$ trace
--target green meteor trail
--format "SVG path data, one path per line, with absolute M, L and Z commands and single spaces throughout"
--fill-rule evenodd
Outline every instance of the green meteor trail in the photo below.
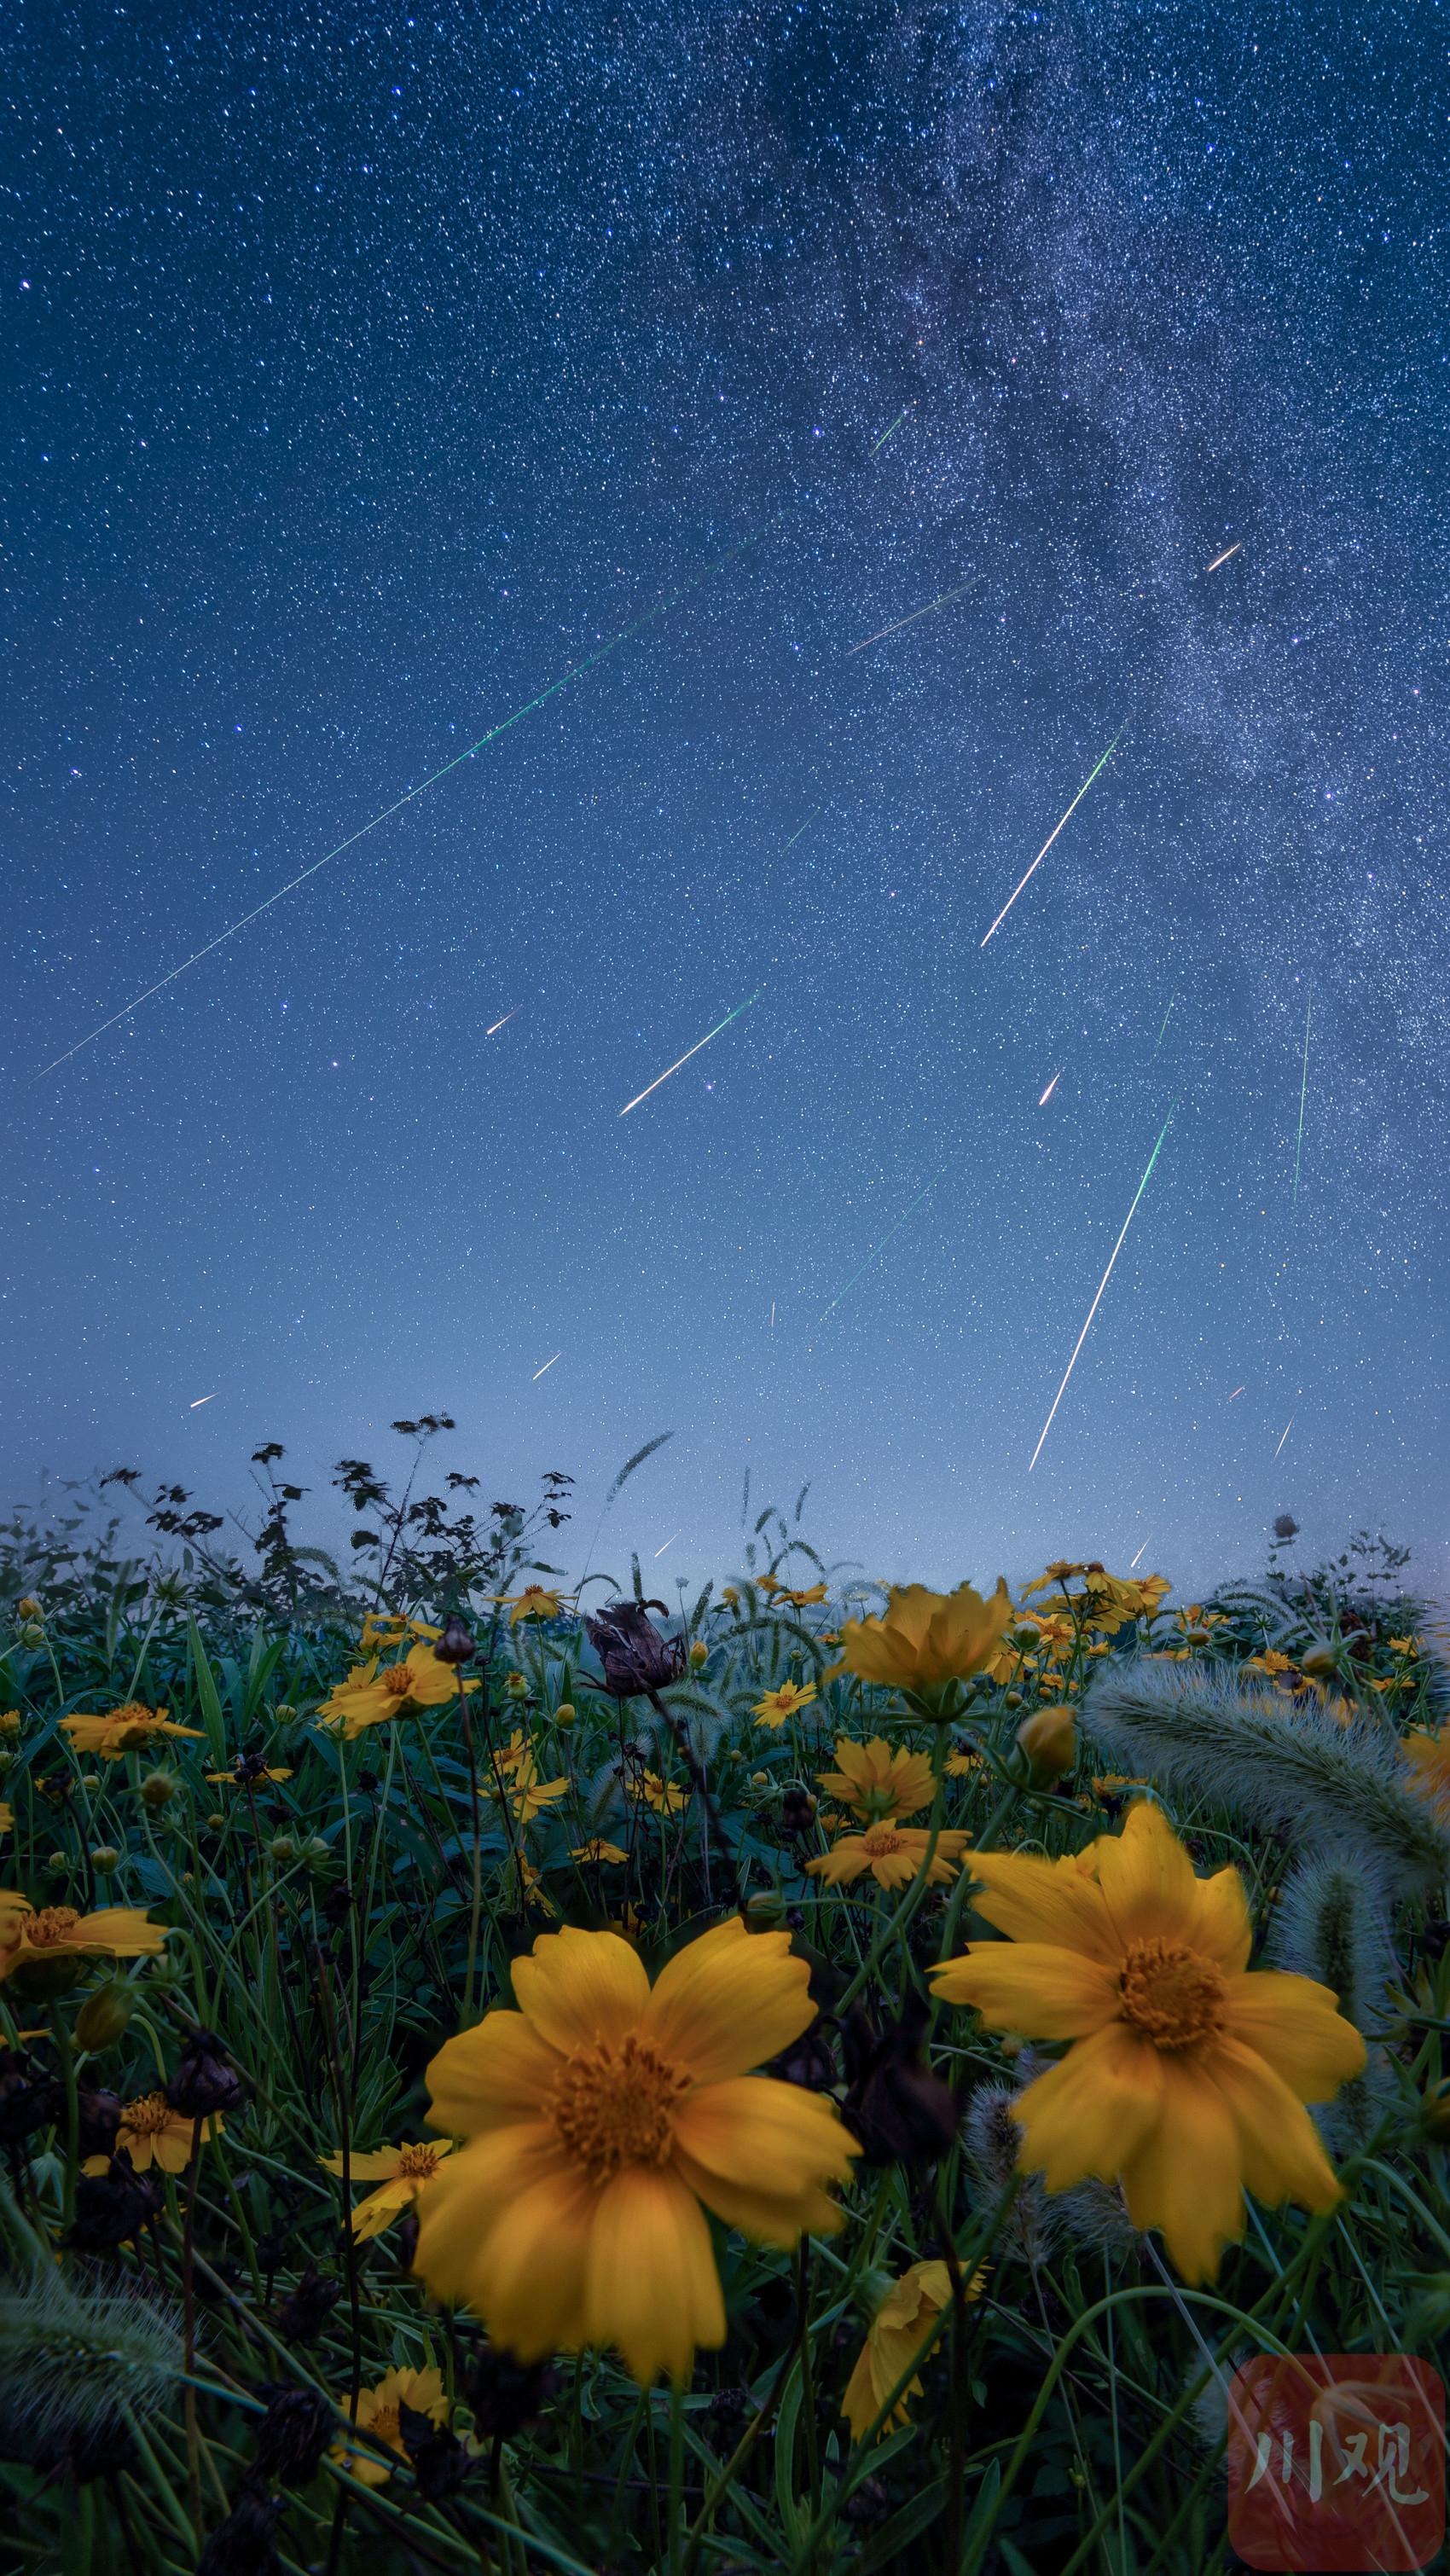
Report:
M 872 457 L 883 447 L 901 425 L 907 415 L 904 409 L 877 440 L 869 452 Z
M 816 809 L 797 830 L 790 837 L 783 848 L 787 849 L 793 845 L 816 818 L 822 809 Z
M 750 1007 L 760 998 L 760 990 L 734 1009 L 703 1038 L 622 1109 L 618 1116 L 623 1117 L 677 1071 L 737 1017 Z
M 888 1232 L 868 1254 L 867 1258 L 818 1318 L 818 1323 L 822 1322 L 871 1264 L 934 1186 L 948 1166 L 945 1162 L 931 1178 Z
M 987 945 L 1078 805 L 1111 755 L 1126 728 L 1126 722 L 1119 730 L 1045 843 L 980 943 L 983 948 Z
M 1032 1472 L 1101 1299 L 1162 1145 L 1176 1107 L 1176 1098 L 1164 1123 L 1091 1307 L 1030 1463 L 1028 1473 Z
M 1159 1033 L 1158 1039 L 1155 1043 L 1154 1057 L 1158 1051 L 1176 1000 L 1176 996 L 1170 1002 Z
M 41 1070 L 33 1079 L 43 1078 L 109 1030 L 330 863 L 494 741 L 600 663 L 630 637 L 640 633 L 717 572 L 768 535 L 787 514 L 783 511 L 610 638 L 593 654 L 571 668 L 417 785 L 412 786 L 242 917 L 234 922 Z
M 1293 1206 L 1297 1209 L 1297 1193 L 1299 1184 L 1300 1162 L 1307 1082 L 1307 1069 L 1312 1001 L 1312 995 L 1306 1005 L 1306 1026 L 1301 1084 L 1301 1099 L 1293 1193 Z

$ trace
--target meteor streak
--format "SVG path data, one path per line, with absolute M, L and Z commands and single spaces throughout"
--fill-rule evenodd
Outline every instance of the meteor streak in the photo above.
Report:
M 216 1399 L 216 1394 L 221 1391 L 216 1391 L 210 1396 L 195 1400 L 189 1405 L 189 1409 L 197 1409 L 209 1402 Z
M 1115 736 L 1011 895 L 980 944 L 984 948 L 995 933 L 1089 788 L 1111 755 L 1126 728 L 1126 722 Z
M 797 840 L 817 817 L 822 808 L 815 810 L 788 840 L 783 846 L 786 850 Z
M 1052 1078 L 1039 1100 L 1039 1108 L 1047 1104 L 1061 1077 L 1061 1069 Z
M 888 1233 L 868 1254 L 867 1258 L 818 1318 L 818 1323 L 822 1322 L 860 1277 L 934 1186 L 948 1166 L 945 1162 L 926 1184 Z
M 1236 1399 L 1237 1395 L 1245 1391 L 1245 1385 L 1241 1385 L 1233 1390 L 1227 1400 L 1231 1402 Z
M 509 1022 L 524 1006 L 514 1006 L 516 1007 L 487 1029 L 485 1035 L 490 1037 Z
M 843 658 L 849 658 L 872 643 L 881 640 L 926 615 L 960 597 L 976 586 L 983 576 L 976 576 L 973 581 L 952 590 L 937 599 L 848 649 Z
M 1176 1099 L 1164 1123 L 1091 1307 L 1030 1463 L 1028 1473 L 1032 1472 L 1086 1337 L 1137 1207 L 1152 1171 L 1176 1106 Z
M 1171 1013 L 1176 1001 L 1176 995 L 1170 1002 L 1156 1042 L 1154 1052 L 1155 1057 L 1161 1044 Z
M 656 1559 L 665 1552 L 669 1545 L 673 1544 L 675 1539 L 681 1534 L 678 1529 L 654 1554 Z
M 644 630 L 727 564 L 765 537 L 779 522 L 782 512 L 615 634 L 586 659 L 569 670 L 416 785 L 410 787 L 243 916 L 239 918 L 32 1077 L 41 1079 L 120 1023 L 142 1005 L 346 851 L 517 724 L 599 664 L 630 637 Z
M 1275 1460 L 1281 1452 L 1284 1445 L 1287 1440 L 1295 1416 L 1291 1415 L 1290 1420 L 1274 1454 Z
M 1242 541 L 1236 541 L 1235 544 L 1215 558 L 1205 569 L 1205 574 L 1210 573 L 1218 568 L 1240 549 Z
M 760 998 L 760 990 L 730 1013 L 677 1061 L 620 1111 L 620 1118 L 627 1114 L 677 1071 L 727 1026 Z
M 1149 1542 L 1145 1540 L 1130 1565 L 1130 1571 L 1135 1569 Z
M 553 1354 L 553 1358 L 534 1373 L 531 1382 L 535 1382 L 553 1366 L 558 1357 L 562 1355 L 562 1351 Z
M 1301 1101 L 1296 1156 L 1293 1196 L 1293 1206 L 1297 1209 L 1297 1198 L 1307 1082 L 1307 1066 L 1309 1047 L 1310 1019 L 1312 1008 L 1312 994 L 1306 1004 L 1306 1026 L 1301 1084 Z
M 907 417 L 907 413 L 904 409 L 875 442 L 869 453 L 872 457 L 883 447 Z

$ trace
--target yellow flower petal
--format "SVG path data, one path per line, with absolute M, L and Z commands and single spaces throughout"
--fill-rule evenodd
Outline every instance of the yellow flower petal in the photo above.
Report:
M 1025 2132 L 1021 2161 L 1025 2170 L 1043 2169 L 1049 2192 L 1065 2189 L 1091 2175 L 1111 2183 L 1156 2123 L 1162 2102 L 1164 2058 L 1151 2048 L 1137 2043 L 1121 2024 L 1113 2024 L 1075 2045 L 1066 2059 L 1028 2086 L 1013 2103 L 1013 2115 Z
M 1236 1976 L 1245 1969 L 1252 1947 L 1252 1925 L 1242 1877 L 1237 1868 L 1230 1866 L 1197 1883 L 1197 1915 L 1192 1945 L 1212 1959 L 1227 1975 Z
M 642 2034 L 663 2056 L 687 2067 L 699 2085 L 712 2085 L 768 2061 L 804 2030 L 813 2017 L 807 1963 L 790 1958 L 788 1932 L 748 1934 L 738 1916 L 713 1928 L 676 1955 L 661 1973 L 640 2024 Z
M 822 2096 L 765 2077 L 745 2076 L 704 2086 L 683 2105 L 674 2126 L 677 2144 L 706 2173 L 737 2185 L 756 2185 L 765 2174 L 782 2198 L 829 2179 L 847 2180 L 858 2145 Z
M 1042 1943 L 1073 1950 L 1109 1965 L 1118 1966 L 1123 1952 L 1099 1888 L 1079 1864 L 1085 1855 L 1055 1863 L 1034 1855 L 988 1853 L 972 1856 L 972 1880 L 985 1883 L 987 1893 L 972 1898 L 976 1912 L 1015 1941 Z
M 1215 2277 L 1224 2244 L 1241 2236 L 1245 2218 L 1237 2131 L 1227 2100 L 1202 2063 L 1161 2054 L 1162 2099 L 1158 2117 L 1132 2156 L 1123 2161 L 1122 2179 L 1132 2222 L 1141 2229 L 1158 2228 L 1178 2271 L 1190 2284 Z
M 428 2126 L 469 2137 L 537 2117 L 560 2071 L 561 2057 L 522 2014 L 501 2009 L 488 2012 L 481 2024 L 450 2039 L 428 2065 L 425 2078 L 431 2098 Z
M 600 2039 L 614 2045 L 639 2024 L 649 1999 L 649 1978 L 635 1951 L 614 1936 L 565 1926 L 559 1933 L 539 1936 L 530 1958 L 513 1961 L 513 1988 L 525 2015 L 543 2037 L 566 2054 Z
M 824 2191 L 810 2185 L 789 2198 L 774 2197 L 753 2183 L 734 2183 L 696 2163 L 684 2150 L 677 2139 L 672 2163 L 683 2181 L 724 2223 L 756 2241 L 792 2250 L 804 2231 L 813 2235 L 834 2233 L 843 2223 L 844 2212 Z
M 1116 1979 L 1105 1964 L 1055 1946 L 1030 1943 L 974 1943 L 966 1955 L 932 1971 L 936 1994 L 953 2003 L 970 2006 L 982 2013 L 990 2027 L 1021 2032 L 1046 2042 L 1085 2037 L 1118 2017 L 1120 2001 Z
M 697 2201 L 681 2179 L 671 2171 L 635 2166 L 622 2170 L 598 2197 L 588 2250 L 586 2300 L 589 2339 L 618 2346 L 635 2378 L 647 2386 L 663 2368 L 683 2378 L 689 2371 L 693 2347 L 716 2348 L 726 2340 L 725 2311 L 707 2223 Z
M 583 2298 L 584 2266 L 598 2196 L 586 2172 L 568 2165 L 550 2130 L 540 2124 L 497 2133 L 452 2157 L 419 2201 L 420 2231 L 414 2269 L 438 2297 L 467 2301 L 485 2320 L 495 2338 L 526 2361 L 539 2360 L 561 2346 L 576 2347 L 589 2340 Z
M 1228 2028 L 1233 2037 L 1265 2059 L 1301 2101 L 1328 2102 L 1343 2082 L 1363 2072 L 1366 2053 L 1362 2035 L 1338 2013 L 1333 1990 L 1287 1972 L 1259 1971 L 1235 1977 L 1228 1982 Z
M 1165 1814 L 1156 1804 L 1142 1800 L 1130 1809 L 1120 1836 L 1099 1838 L 1097 1876 L 1115 1932 L 1124 1946 L 1136 1939 L 1157 1936 L 1180 1937 L 1193 1943 L 1197 1928 L 1199 1887 L 1188 1852 L 1178 1840 Z
M 1220 2042 L 1213 2059 L 1213 2073 L 1227 2101 L 1237 2132 L 1244 2183 L 1270 2208 L 1290 2198 L 1318 2211 L 1332 2206 L 1343 2194 L 1329 2163 L 1318 2131 L 1307 2111 L 1276 2072 L 1256 2051 L 1229 2037 Z

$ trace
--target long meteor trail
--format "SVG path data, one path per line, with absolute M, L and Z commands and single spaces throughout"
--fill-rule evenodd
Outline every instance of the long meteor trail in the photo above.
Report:
M 874 456 L 895 433 L 907 416 L 907 411 L 903 410 L 884 432 L 876 440 L 869 452 L 870 456 Z
M 984 948 L 995 933 L 1095 779 L 1111 755 L 1126 728 L 1126 721 L 1115 736 L 1011 895 L 980 944 Z
M 760 998 L 760 990 L 729 1014 L 669 1068 L 620 1110 L 619 1117 L 626 1115 L 676 1072 L 728 1025 Z
M 1164 1123 L 1091 1307 L 1030 1463 L 1028 1473 L 1032 1472 L 1099 1304 L 1166 1135 L 1176 1106 L 1175 1100 Z
M 976 576 L 973 581 L 952 590 L 848 649 L 843 658 L 848 658 L 877 641 L 882 640 L 937 609 L 964 595 L 978 584 L 982 576 Z
M 1300 1163 L 1307 1083 L 1307 1069 L 1312 1001 L 1312 994 L 1306 1004 L 1306 1025 L 1301 1083 L 1301 1097 L 1293 1193 L 1293 1206 L 1297 1209 L 1297 1196 L 1300 1172 Z
M 32 1077 L 37 1080 L 62 1065 L 108 1031 L 325 867 L 517 724 L 598 665 L 629 638 L 640 633 L 717 572 L 762 539 L 777 525 L 783 513 L 733 546 L 726 553 L 608 639 L 595 653 L 571 668 L 415 786 L 411 786 L 243 916 L 230 925 Z
M 818 1318 L 818 1324 L 824 1320 L 871 1264 L 934 1186 L 948 1166 L 945 1162 L 931 1177 L 886 1235 L 868 1254 L 867 1258 Z

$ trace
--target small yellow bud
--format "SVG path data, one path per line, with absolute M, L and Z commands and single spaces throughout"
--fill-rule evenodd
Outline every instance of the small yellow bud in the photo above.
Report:
M 1005 1693 L 1005 1704 L 1007 1708 L 1012 1709 L 1020 1708 L 1023 1704 L 1023 1694 L 1016 1690 Z
M 516 1670 L 508 1674 L 505 1681 L 505 1691 L 508 1696 L 515 1699 L 522 1699 L 528 1696 L 530 1687 L 526 1674 Z
M 566 1701 L 560 1703 L 555 1713 L 555 1724 L 561 1727 L 568 1727 L 575 1722 L 576 1711 L 573 1703 Z
M 20 1711 L 12 1709 L 0 1713 L 0 1738 L 12 1738 L 18 1736 L 22 1729 L 22 1719 Z
M 114 1847 L 107 1845 L 92 1848 L 91 1859 L 93 1866 L 98 1873 L 109 1874 L 119 1866 L 120 1852 Z
M 141 1784 L 141 1796 L 150 1809 L 157 1810 L 165 1808 L 177 1794 L 180 1784 L 176 1774 L 170 1771 L 158 1769 L 146 1775 Z
M 219 1833 L 225 1829 L 226 1821 L 225 1816 L 218 1812 L 214 1812 L 207 1817 L 206 1822 L 208 1830 Z
M 746 1931 L 755 1933 L 778 1930 L 784 1923 L 785 1901 L 778 1891 L 770 1890 L 752 1894 L 747 1900 L 742 1910 Z
M 40 1622 L 44 1615 L 42 1605 L 38 1599 L 33 1596 L 23 1596 L 17 1604 L 17 1615 L 22 1620 L 30 1622 Z
M 294 1838 L 287 1834 L 278 1834 L 273 1838 L 270 1848 L 272 1860 L 277 1867 L 287 1867 L 297 1859 L 297 1846 Z
M 68 1871 L 70 1864 L 68 1853 L 58 1850 L 52 1852 L 48 1857 L 46 1866 L 53 1873 L 59 1874 Z
M 1074 1770 L 1077 1757 L 1077 1737 L 1073 1710 L 1065 1705 L 1041 1708 L 1024 1720 L 1017 1730 L 1015 1738 L 1029 1756 L 1034 1782 L 1043 1786 Z
M 1337 1670 L 1340 1659 L 1339 1649 L 1327 1645 L 1312 1650 L 1301 1658 L 1301 1669 L 1306 1676 L 1319 1680 L 1326 1679 Z
M 1423 2131 L 1432 2140 L 1442 2146 L 1450 2142 L 1450 2077 L 1429 2088 L 1422 2098 L 1420 2110 L 1420 2120 Z
M 81 1775 L 80 1786 L 88 1792 L 94 1793 L 100 1788 L 101 1782 L 98 1774 L 92 1772 Z
M 131 2016 L 134 1998 L 131 1987 L 123 1980 L 114 1980 L 91 1993 L 77 2015 L 74 2035 L 78 2046 L 97 2054 L 113 2047 L 123 2035 Z
M 692 1667 L 697 1670 L 701 1668 L 708 1662 L 709 1648 L 702 1640 L 694 1640 L 689 1649 L 689 1660 Z

